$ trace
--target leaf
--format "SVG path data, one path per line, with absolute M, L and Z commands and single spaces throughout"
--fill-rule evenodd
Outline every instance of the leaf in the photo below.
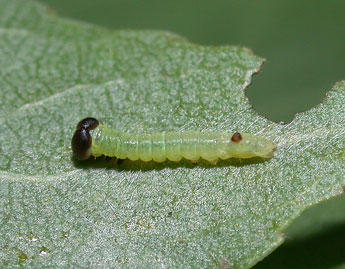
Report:
M 282 125 L 268 121 L 253 111 L 243 91 L 249 85 L 251 75 L 259 70 L 263 60 L 244 48 L 232 47 L 204 47 L 193 44 L 173 34 L 150 31 L 120 31 L 114 32 L 56 17 L 48 13 L 43 5 L 27 0 L 0 0 L 0 49 L 1 56 L 0 105 L 0 122 L 2 126 L 0 137 L 0 247 L 1 265 L 11 267 L 22 265 L 34 267 L 214 267 L 250 267 L 274 250 L 283 240 L 282 232 L 304 209 L 324 200 L 343 193 L 344 180 L 344 156 L 345 82 L 338 82 L 321 105 L 297 116 L 289 125 Z M 278 149 L 271 160 L 223 161 L 216 166 L 203 162 L 196 166 L 184 161 L 177 163 L 167 162 L 162 164 L 124 161 L 120 166 L 102 159 L 89 161 L 83 164 L 74 162 L 71 157 L 70 140 L 78 121 L 87 116 L 93 116 L 122 131 L 139 132 L 186 130 L 242 131 L 264 135 L 278 143 Z

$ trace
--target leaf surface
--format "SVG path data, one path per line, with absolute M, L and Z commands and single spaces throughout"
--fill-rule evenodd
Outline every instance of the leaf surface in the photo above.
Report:
M 0 0 L 0 121 L 2 128 L 0 136 L 0 254 L 2 266 L 63 267 L 196 267 L 233 266 L 237 268 L 250 267 L 275 249 L 283 240 L 281 231 L 306 208 L 319 202 L 343 193 L 344 180 L 345 106 L 345 82 L 338 82 L 322 104 L 304 113 L 298 114 L 289 125 L 281 125 L 267 120 L 253 111 L 244 93 L 253 73 L 258 71 L 263 61 L 247 49 L 236 47 L 206 47 L 195 45 L 173 34 L 151 31 L 109 31 L 93 26 L 59 18 L 49 13 L 41 4 L 26 0 Z M 185 160 L 179 163 L 166 162 L 161 164 L 125 161 L 121 166 L 101 159 L 78 164 L 71 157 L 70 141 L 78 121 L 87 116 L 93 116 L 113 127 L 127 132 L 152 132 L 193 130 L 238 131 L 264 135 L 278 143 L 278 149 L 271 160 L 252 159 L 243 161 L 231 159 L 214 166 L 204 162 L 194 166 Z

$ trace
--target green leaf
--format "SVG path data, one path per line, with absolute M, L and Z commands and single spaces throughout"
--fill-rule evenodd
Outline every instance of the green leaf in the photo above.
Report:
M 122 31 L 112 32 L 89 25 L 60 19 L 48 13 L 44 6 L 29 0 L 0 0 L 0 121 L 2 128 L 0 135 L 0 255 L 2 267 L 22 265 L 34 267 L 216 267 L 250 267 L 274 250 L 283 240 L 282 232 L 305 208 L 342 193 L 345 182 L 344 174 L 345 108 L 345 82 L 338 83 L 319 106 L 299 115 L 287 126 L 268 121 L 253 111 L 244 93 L 252 74 L 257 72 L 263 61 L 245 48 L 231 47 L 206 47 L 195 45 L 173 34 L 150 31 Z M 265 161 L 259 159 L 222 161 L 216 166 L 203 162 L 195 166 L 186 161 L 178 163 L 167 162 L 162 164 L 125 161 L 121 166 L 101 159 L 78 164 L 71 157 L 70 140 L 78 121 L 87 116 L 93 116 L 122 131 L 142 132 L 185 130 L 243 131 L 267 136 L 278 144 L 278 149 L 271 160 Z

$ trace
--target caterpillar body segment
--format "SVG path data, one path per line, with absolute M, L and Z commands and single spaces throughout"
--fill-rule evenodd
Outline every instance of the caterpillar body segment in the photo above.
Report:
M 276 147 L 275 143 L 262 136 L 257 136 L 246 133 L 241 133 L 213 132 L 209 131 L 201 132 L 194 131 L 178 132 L 169 132 L 146 134 L 136 134 L 128 133 L 109 128 L 105 125 L 99 125 L 97 120 L 92 118 L 86 118 L 79 123 L 72 140 L 72 147 L 74 154 L 77 159 L 84 160 L 91 156 L 98 157 L 102 155 L 123 159 L 127 158 L 133 161 L 139 160 L 148 161 L 163 162 L 167 159 L 178 163 L 182 158 L 196 162 L 201 158 L 215 164 L 218 159 L 239 158 L 250 158 L 254 157 L 271 158 Z M 78 137 L 83 133 L 88 133 L 89 140 L 85 141 L 85 135 L 81 137 L 83 143 L 78 142 Z M 83 124 L 85 120 L 88 124 Z
M 184 158 L 195 162 L 201 158 L 214 163 L 218 159 L 227 159 L 232 157 L 241 158 L 249 158 L 258 156 L 266 158 L 271 156 L 272 151 L 275 146 L 272 142 L 262 137 L 255 136 L 246 133 L 242 133 L 241 141 L 231 141 L 234 134 L 222 132 L 209 132 L 211 131 L 201 132 L 192 131 L 143 134 L 131 134 L 112 129 L 104 125 L 100 125 L 92 133 L 92 139 L 91 154 L 96 157 L 103 155 L 124 159 L 127 158 L 133 161 L 138 160 L 147 161 L 164 162 L 166 159 L 177 162 Z

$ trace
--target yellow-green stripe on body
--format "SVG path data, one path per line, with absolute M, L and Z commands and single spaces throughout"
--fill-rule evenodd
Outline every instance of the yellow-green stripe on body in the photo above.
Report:
M 245 133 L 242 133 L 241 141 L 234 142 L 232 139 L 233 133 L 205 131 L 203 132 L 192 131 L 143 134 L 134 134 L 122 132 L 108 127 L 104 125 L 100 125 L 92 131 L 92 141 L 91 154 L 96 157 L 103 155 L 123 159 L 127 158 L 134 161 L 137 160 L 162 162 L 168 159 L 172 161 L 179 161 L 183 158 L 190 160 L 196 161 L 201 158 L 211 162 L 219 159 L 227 159 L 232 157 L 239 158 L 245 158 L 258 157 L 269 158 L 273 156 L 273 152 L 276 146 L 273 142 L 261 136 L 257 136 Z

